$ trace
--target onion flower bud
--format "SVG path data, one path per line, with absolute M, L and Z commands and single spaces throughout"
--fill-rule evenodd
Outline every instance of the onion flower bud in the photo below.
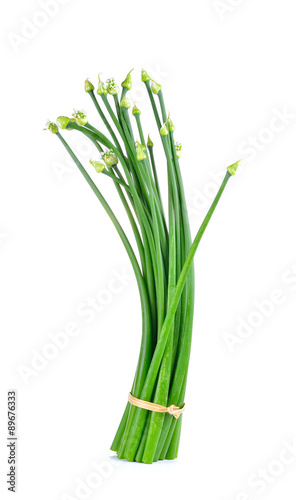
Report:
M 87 78 L 85 81 L 85 92 L 89 92 L 94 90 L 94 86 Z
M 168 123 L 168 128 L 169 132 L 173 132 L 175 131 L 175 127 L 170 117 L 170 113 L 168 116 L 167 125 Z
M 125 79 L 121 84 L 121 86 L 127 88 L 129 90 L 131 90 L 132 86 L 131 72 L 134 70 L 132 69 L 128 74 Z
M 162 86 L 154 81 L 152 79 L 151 89 L 153 93 L 157 95 L 162 88 Z
M 177 157 L 179 158 L 181 157 L 181 153 L 182 145 L 180 142 L 175 142 L 175 149 Z
M 70 122 L 70 118 L 69 118 L 65 116 L 59 116 L 56 121 L 57 121 L 58 124 L 61 129 L 66 129 L 69 122 Z
M 228 166 L 227 170 L 232 176 L 235 175 L 236 172 L 238 167 L 241 160 L 240 160 L 235 163 L 229 166 Z
M 114 79 L 115 78 L 109 78 L 106 82 L 106 86 L 107 90 L 110 95 L 117 95 L 119 92 L 119 88 Z
M 49 119 L 46 124 L 46 127 L 42 130 L 48 130 L 54 134 L 58 133 L 59 131 L 59 129 L 57 125 L 55 124 L 57 123 L 51 122 Z
M 134 115 L 139 114 L 141 114 L 141 112 L 137 106 L 136 105 L 135 103 L 132 110 L 132 114 Z
M 108 149 L 103 153 L 102 154 L 102 158 L 108 167 L 111 167 L 117 164 L 118 164 L 118 158 L 112 149 Z
M 160 134 L 163 136 L 165 136 L 169 134 L 169 132 L 166 126 L 166 123 L 164 123 L 160 130 Z
M 96 171 L 96 172 L 101 173 L 105 169 L 105 165 L 102 160 L 92 160 L 91 158 L 90 162 L 94 167 Z
M 127 109 L 131 107 L 131 103 L 127 97 L 123 97 L 123 98 L 120 103 L 120 107 L 125 108 Z
M 141 77 L 143 82 L 150 81 L 151 79 L 148 74 L 143 68 L 141 72 Z
M 147 157 L 144 151 L 146 150 L 146 147 L 140 144 L 138 140 L 136 143 L 136 152 L 137 160 L 140 161 L 141 161 L 147 158 Z
M 101 81 L 100 76 L 99 74 L 98 79 L 98 85 L 97 94 L 100 95 L 107 95 L 108 93 L 108 91 L 106 85 Z
M 84 126 L 88 121 L 87 116 L 85 112 L 86 111 L 80 110 L 75 110 L 74 108 L 72 116 L 74 117 L 76 124 L 80 126 Z
M 151 149 L 154 145 L 154 144 L 151 139 L 149 134 L 148 136 L 147 146 L 148 148 L 151 147 Z

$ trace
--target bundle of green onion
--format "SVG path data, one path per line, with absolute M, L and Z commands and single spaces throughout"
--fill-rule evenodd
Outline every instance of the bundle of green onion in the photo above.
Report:
M 86 79 L 85 87 L 106 129 L 106 135 L 89 123 L 84 111 L 74 111 L 73 118 L 59 117 L 57 122 L 61 129 L 76 130 L 83 134 L 93 143 L 98 152 L 98 158 L 90 161 L 96 171 L 107 175 L 113 183 L 131 224 L 134 236 L 135 250 L 114 213 L 96 185 L 53 122 L 48 122 L 47 128 L 58 137 L 97 197 L 113 223 L 123 243 L 134 271 L 139 291 L 142 311 L 142 337 L 139 359 L 130 395 L 143 401 L 154 403 L 167 408 L 172 406 L 183 409 L 191 345 L 194 305 L 194 276 L 193 259 L 198 245 L 230 177 L 236 173 L 238 162 L 227 168 L 224 180 L 193 242 L 191 238 L 187 209 L 179 161 L 181 145 L 174 141 L 174 125 L 166 110 L 161 86 L 152 80 L 146 72 L 142 70 L 142 80 L 146 87 L 166 158 L 167 177 L 168 211 L 164 210 L 151 138 L 146 143 L 141 122 L 140 111 L 135 105 L 130 116 L 131 103 L 126 96 L 132 85 L 130 72 L 122 83 L 121 97 L 119 89 L 113 78 L 104 83 L 99 80 L 96 98 L 93 85 Z M 111 448 L 119 458 L 149 464 L 160 459 L 173 459 L 177 457 L 181 430 L 182 416 L 143 409 L 128 402 Z

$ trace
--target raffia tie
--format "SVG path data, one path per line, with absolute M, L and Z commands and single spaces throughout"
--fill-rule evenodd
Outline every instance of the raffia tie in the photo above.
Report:
M 167 407 L 157 404 L 149 402 L 136 398 L 129 393 L 128 398 L 128 400 L 131 404 L 140 408 L 156 412 L 163 413 L 168 413 L 174 417 L 174 418 L 178 419 L 185 409 L 185 402 L 181 409 L 180 408 L 174 405 Z

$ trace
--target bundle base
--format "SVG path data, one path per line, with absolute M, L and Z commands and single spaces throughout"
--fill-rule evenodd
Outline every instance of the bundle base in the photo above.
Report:
M 179 447 L 182 422 L 182 414 L 177 420 L 171 415 L 162 415 L 159 419 L 159 424 L 154 426 L 151 439 L 151 416 L 153 412 L 141 409 L 137 409 L 128 403 L 115 437 L 110 449 L 117 453 L 117 458 L 133 462 L 150 464 L 162 460 L 173 460 L 177 458 Z M 142 432 L 135 432 L 134 424 L 137 420 L 137 412 L 143 416 L 144 426 Z M 153 436 L 158 436 L 157 440 L 153 439 Z

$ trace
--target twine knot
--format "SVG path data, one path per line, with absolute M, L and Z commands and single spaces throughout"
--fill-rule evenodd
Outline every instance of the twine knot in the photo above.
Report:
M 129 393 L 128 400 L 131 404 L 140 408 L 145 409 L 151 411 L 162 413 L 168 413 L 174 417 L 174 418 L 178 419 L 185 409 L 185 402 L 184 404 L 181 408 L 177 406 L 173 405 L 168 406 L 170 407 L 165 407 L 161 405 L 154 403 L 153 403 L 136 398 L 130 394 Z

